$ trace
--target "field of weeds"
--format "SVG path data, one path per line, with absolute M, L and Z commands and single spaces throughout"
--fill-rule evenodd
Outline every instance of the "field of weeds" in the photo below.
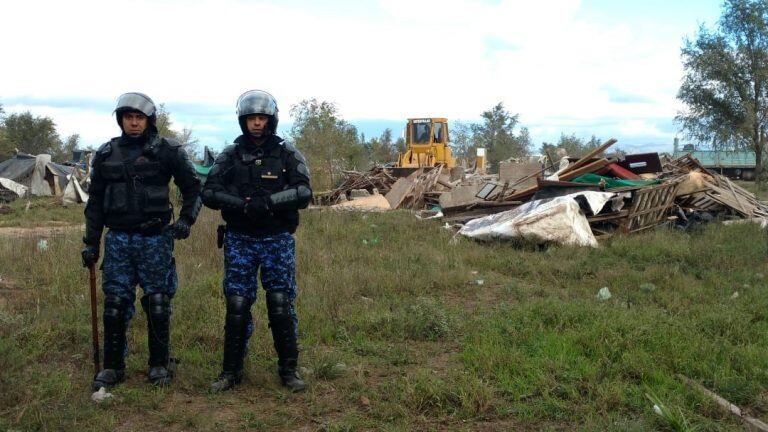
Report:
M 310 389 L 296 395 L 281 389 L 274 368 L 275 359 L 261 291 L 254 307 L 255 330 L 250 346 L 244 383 L 231 392 L 214 396 L 207 394 L 208 385 L 220 369 L 225 308 L 221 293 L 222 257 L 214 242 L 218 215 L 205 210 L 190 239 L 175 245 L 180 282 L 172 319 L 173 356 L 182 361 L 170 389 L 153 389 L 146 381 L 146 321 L 138 312 L 130 327 L 126 382 L 112 390 L 116 398 L 99 406 L 90 401 L 92 370 L 87 272 L 80 265 L 80 230 L 57 232 L 41 250 L 38 235 L 0 236 L 0 430 L 31 431 L 163 430 L 168 431 L 313 430 L 332 431 L 379 430 L 593 430 L 598 431 L 695 430 L 744 430 L 740 423 L 705 397 L 678 381 L 674 374 L 685 374 L 756 416 L 768 420 L 768 271 L 765 234 L 753 225 L 722 226 L 716 223 L 687 233 L 665 229 L 607 241 L 597 249 L 555 247 L 544 250 L 502 243 L 482 244 L 456 238 L 438 222 L 418 221 L 408 213 L 354 214 L 306 210 L 297 236 L 301 365 Z M 30 227 L 50 220 L 44 213 L 28 214 L 12 225 Z M 80 224 L 82 207 L 72 206 L 61 219 Z M 596 293 L 607 286 L 612 298 L 599 301 Z M 654 403 L 665 409 L 665 417 L 654 413 Z

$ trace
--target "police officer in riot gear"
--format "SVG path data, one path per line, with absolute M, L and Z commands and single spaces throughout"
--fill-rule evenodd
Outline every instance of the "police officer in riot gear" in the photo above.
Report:
M 275 100 L 269 93 L 252 89 L 239 97 L 237 104 L 237 114 L 243 134 L 220 154 L 210 172 L 202 192 L 203 203 L 213 209 L 221 210 L 226 226 L 220 229 L 220 246 L 224 247 L 225 269 L 223 288 L 226 301 L 225 338 L 222 373 L 211 385 L 212 393 L 229 389 L 242 380 L 244 358 L 252 328 L 251 305 L 255 303 L 258 273 L 265 293 L 269 323 L 278 360 L 278 371 L 282 384 L 294 391 L 303 391 L 306 386 L 297 373 L 298 350 L 297 339 L 297 316 L 294 306 L 297 290 L 295 279 L 295 245 L 293 235 L 299 223 L 299 210 L 307 207 L 312 197 L 308 167 L 302 154 L 292 145 L 275 134 L 278 122 L 278 108 Z
M 103 227 L 109 228 L 104 237 L 104 259 L 102 265 L 102 288 L 105 295 L 103 319 L 104 331 L 104 365 L 93 381 L 93 390 L 114 385 L 123 380 L 127 348 L 126 329 L 134 313 L 135 287 L 140 284 L 144 293 L 140 302 L 147 316 L 149 355 L 149 381 L 158 386 L 168 386 L 172 378 L 169 343 L 171 300 L 178 285 L 173 254 L 173 240 L 187 238 L 201 208 L 199 180 L 186 152 L 178 142 L 159 136 L 156 124 L 156 107 L 149 97 L 141 93 L 126 93 L 119 97 L 115 112 L 122 134 L 101 146 L 95 153 L 91 173 L 90 196 L 84 211 L 86 220 L 85 247 L 82 252 L 83 265 L 87 267 L 98 262 Z M 178 219 L 170 225 L 174 212 L 169 199 L 169 183 L 172 176 L 182 195 L 183 202 Z

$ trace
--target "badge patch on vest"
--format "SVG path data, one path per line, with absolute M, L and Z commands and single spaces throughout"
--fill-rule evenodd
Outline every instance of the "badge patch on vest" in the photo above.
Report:
M 257 166 L 261 166 L 262 162 L 262 160 L 261 159 L 258 159 L 254 160 L 254 165 Z

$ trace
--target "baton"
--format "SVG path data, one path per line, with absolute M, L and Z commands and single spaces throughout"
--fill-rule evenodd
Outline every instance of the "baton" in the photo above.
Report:
M 93 352 L 93 357 L 95 374 L 98 374 L 100 370 L 99 348 L 98 333 L 97 310 L 96 276 L 95 263 L 89 265 L 90 279 L 90 289 L 92 334 Z

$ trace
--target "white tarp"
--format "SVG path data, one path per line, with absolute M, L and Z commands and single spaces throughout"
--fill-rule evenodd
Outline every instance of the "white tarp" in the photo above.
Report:
M 71 175 L 67 176 L 68 182 L 62 195 L 62 202 L 64 205 L 78 203 L 84 203 L 88 201 L 88 194 L 84 191 L 79 183 L 77 177 L 73 174 L 69 174 Z
M 28 189 L 27 187 L 21 184 L 9 179 L 4 178 L 0 178 L 0 185 L 5 188 L 10 190 L 17 194 L 20 197 L 25 197 L 27 193 Z
M 34 196 L 51 196 L 53 193 L 49 184 L 46 180 L 46 167 L 48 163 L 51 163 L 51 156 L 47 154 L 41 154 L 36 156 L 35 162 L 35 166 L 30 183 L 30 193 Z
M 472 220 L 459 230 L 459 234 L 478 240 L 509 239 L 519 238 L 539 243 L 552 242 L 561 244 L 597 247 L 597 243 L 586 218 L 575 198 L 582 196 L 593 214 L 597 214 L 617 194 L 613 193 L 588 191 L 549 199 L 531 201 L 511 210 Z M 611 205 L 619 204 L 616 199 Z

